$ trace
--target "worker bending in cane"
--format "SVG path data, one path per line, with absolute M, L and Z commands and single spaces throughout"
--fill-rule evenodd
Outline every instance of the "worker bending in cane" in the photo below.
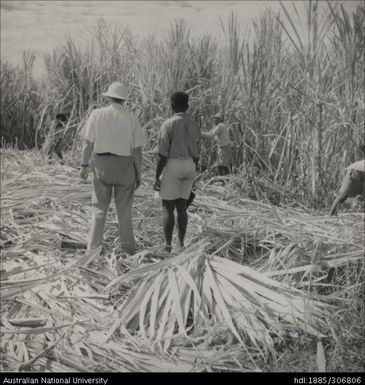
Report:
M 365 160 L 361 160 L 352 164 L 346 168 L 346 173 L 344 177 L 340 188 L 336 198 L 332 205 L 330 212 L 330 215 L 336 215 L 340 204 L 344 203 L 347 198 L 355 197 L 361 195 L 365 197 Z
M 201 137 L 204 139 L 215 139 L 218 145 L 217 164 L 218 162 L 218 175 L 225 175 L 229 174 L 229 167 L 231 163 L 232 157 L 232 147 L 228 127 L 223 123 L 224 117 L 222 113 L 218 113 L 214 116 L 214 120 L 215 126 L 211 131 L 207 132 L 201 132 Z
M 50 145 L 47 154 L 50 161 L 54 152 L 57 155 L 63 165 L 63 157 L 62 153 L 63 147 L 63 140 L 64 130 L 67 120 L 67 116 L 63 113 L 58 113 L 55 118 L 52 124 L 50 132 Z
M 109 107 L 97 109 L 92 112 L 86 124 L 85 131 L 85 141 L 82 153 L 82 168 L 79 176 L 85 180 L 88 174 L 87 170 L 90 165 L 93 172 L 93 192 L 92 196 L 93 214 L 88 240 L 87 249 L 91 251 L 101 246 L 107 213 L 113 193 L 118 217 L 120 243 L 122 250 L 130 254 L 134 253 L 136 248 L 132 222 L 132 207 L 135 190 L 141 183 L 142 148 L 146 143 L 146 136 L 136 116 L 124 109 L 124 103 L 127 98 L 127 90 L 121 83 L 117 82 L 110 85 L 107 92 L 102 95 L 109 99 Z
M 176 92 L 171 97 L 171 105 L 172 109 L 175 114 L 164 122 L 161 128 L 158 149 L 158 153 L 159 157 L 156 172 L 156 178 L 154 186 L 155 190 L 160 191 L 159 195 L 162 200 L 163 212 L 163 227 L 166 245 L 165 250 L 171 253 L 172 236 L 175 223 L 174 211 L 177 210 L 177 224 L 180 249 L 184 247 L 184 241 L 188 222 L 187 209 L 187 201 L 191 193 L 199 156 L 198 151 L 198 144 L 200 137 L 199 130 L 195 123 L 186 113 L 188 106 L 188 95 L 183 92 Z M 163 171 L 162 179 L 160 182 L 160 177 Z

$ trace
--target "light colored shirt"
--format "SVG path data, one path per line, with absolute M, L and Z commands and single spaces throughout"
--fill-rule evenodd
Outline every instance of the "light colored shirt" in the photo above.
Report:
M 207 132 L 202 132 L 201 134 L 202 138 L 215 138 L 217 143 L 220 147 L 224 147 L 231 144 L 231 142 L 228 128 L 225 124 L 221 123 L 220 123 L 214 127 L 211 131 Z
M 158 148 L 158 153 L 163 156 L 170 158 L 189 158 L 198 159 L 199 157 L 198 145 L 200 137 L 200 133 L 198 128 L 194 121 L 185 113 L 176 113 L 174 116 L 166 120 L 162 125 L 160 133 Z
M 134 148 L 141 147 L 146 144 L 146 136 L 144 131 L 139 122 L 138 118 L 133 114 L 125 110 L 123 106 L 117 103 L 112 103 L 107 107 L 97 109 L 92 112 L 89 117 L 86 124 L 84 133 L 84 138 L 90 142 L 94 143 L 94 152 L 99 153 L 104 153 L 109 152 L 121 156 L 130 156 Z

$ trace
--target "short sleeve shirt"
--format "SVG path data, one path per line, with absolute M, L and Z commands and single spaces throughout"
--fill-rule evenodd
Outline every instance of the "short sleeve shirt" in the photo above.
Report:
M 108 152 L 122 156 L 130 156 L 134 148 L 141 147 L 146 144 L 146 135 L 137 117 L 133 114 L 125 110 L 122 106 L 117 103 L 112 103 L 110 106 L 93 111 L 89 117 L 86 124 L 84 134 L 84 138 L 90 142 L 94 143 L 94 151 L 97 153 L 103 153 Z
M 198 128 L 194 121 L 184 113 L 177 113 L 163 123 L 161 128 L 158 147 L 158 153 L 164 157 L 173 158 L 188 158 L 199 159 L 199 151 L 198 149 L 200 137 L 200 133 Z

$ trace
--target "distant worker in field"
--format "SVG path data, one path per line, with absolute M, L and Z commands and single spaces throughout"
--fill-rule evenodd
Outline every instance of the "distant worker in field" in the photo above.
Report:
M 175 224 L 175 218 L 174 213 L 176 208 L 177 214 L 177 224 L 179 243 L 181 250 L 184 246 L 184 242 L 188 223 L 187 206 L 187 201 L 191 193 L 199 158 L 198 147 L 198 143 L 200 138 L 199 129 L 193 120 L 186 113 L 188 106 L 188 95 L 183 92 L 175 92 L 171 97 L 171 105 L 174 115 L 163 123 L 161 128 L 158 149 L 158 159 L 154 189 L 159 192 L 163 208 L 163 228 L 166 245 L 165 250 L 169 253 L 172 249 L 172 237 Z M 161 173 L 162 177 L 160 182 Z
M 341 185 L 338 195 L 333 203 L 331 208 L 330 215 L 334 215 L 337 214 L 338 206 L 344 202 L 348 198 L 355 197 L 359 195 L 365 196 L 364 190 L 365 170 L 365 160 L 361 160 L 352 164 L 346 168 L 346 173 Z
M 54 152 L 63 164 L 63 157 L 62 153 L 63 147 L 63 142 L 64 130 L 67 120 L 67 116 L 63 113 L 58 113 L 55 118 L 56 119 L 52 122 L 52 126 L 50 132 L 50 139 L 49 137 L 50 143 L 49 148 L 47 154 L 48 158 L 51 159 Z
M 97 109 L 93 111 L 87 121 L 84 134 L 85 140 L 82 152 L 82 162 L 80 175 L 81 179 L 87 179 L 90 162 L 93 173 L 93 193 L 92 198 L 93 216 L 88 239 L 87 249 L 91 251 L 101 246 L 107 213 L 113 192 L 119 225 L 119 237 L 122 250 L 129 254 L 135 253 L 136 248 L 132 220 L 132 207 L 135 189 L 139 187 L 141 183 L 142 147 L 146 144 L 146 136 L 137 117 L 124 109 L 124 103 L 127 98 L 127 89 L 119 81 L 110 85 L 107 92 L 102 95 L 109 99 L 109 106 Z
M 229 167 L 231 163 L 232 159 L 232 146 L 229 131 L 227 126 L 223 123 L 224 117 L 222 113 L 218 113 L 214 116 L 214 120 L 215 126 L 211 131 L 207 132 L 201 132 L 201 137 L 204 139 L 215 139 L 218 145 L 217 163 L 218 165 L 218 174 L 222 176 L 229 174 Z

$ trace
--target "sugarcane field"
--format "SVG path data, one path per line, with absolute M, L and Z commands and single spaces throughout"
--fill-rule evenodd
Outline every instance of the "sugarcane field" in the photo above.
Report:
M 166 1 L 1 1 L 1 91 L 0 372 L 7 373 L 122 373 L 151 372 L 258 373 L 353 373 L 349 383 L 362 384 L 360 374 L 365 372 L 364 297 L 365 199 L 365 7 L 363 1 L 266 1 L 260 2 Z M 75 26 L 84 16 L 92 27 Z M 67 34 L 66 24 L 76 28 Z M 12 47 L 19 40 L 22 48 Z M 193 32 L 200 26 L 202 34 Z

